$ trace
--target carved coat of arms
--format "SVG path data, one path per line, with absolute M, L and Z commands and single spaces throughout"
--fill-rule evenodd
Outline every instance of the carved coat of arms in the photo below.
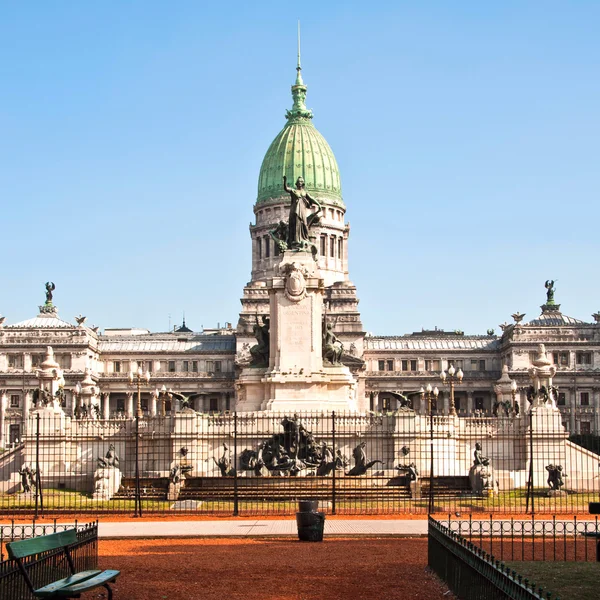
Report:
M 286 298 L 293 302 L 298 302 L 305 298 L 307 294 L 306 287 L 306 280 L 305 278 L 307 274 L 304 268 L 298 268 L 297 263 L 289 263 L 283 266 L 283 272 L 287 275 L 285 283 L 285 289 L 284 291 Z

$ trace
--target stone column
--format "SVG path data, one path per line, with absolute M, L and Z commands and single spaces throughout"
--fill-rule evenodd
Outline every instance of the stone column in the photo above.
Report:
M 570 410 L 569 417 L 569 432 L 572 434 L 577 433 L 575 420 L 577 403 L 577 397 L 576 388 L 573 388 L 570 392 L 570 401 L 569 406 Z
M 27 390 L 24 395 L 23 414 L 23 430 L 25 433 L 28 429 L 29 416 L 32 404 L 33 392 L 32 390 Z
M 150 416 L 155 417 L 157 414 L 157 397 L 155 393 L 151 393 L 150 396 L 151 401 L 150 402 Z
M 443 413 L 445 416 L 449 415 L 450 394 L 449 392 L 448 394 L 444 393 L 443 404 Z M 441 397 L 441 392 L 440 395 Z
M 31 353 L 24 353 L 23 362 L 23 368 L 25 372 L 31 372 L 32 370 L 32 358 Z
M 129 418 L 133 418 L 134 414 L 134 393 L 130 391 L 129 390 L 126 394 L 126 417 Z
M 102 411 L 103 419 L 108 420 L 110 417 L 110 392 L 106 392 L 101 394 L 102 402 Z
M 596 435 L 600 435 L 600 388 L 594 387 L 592 390 L 593 395 L 594 417 L 594 429 L 593 433 Z
M 473 414 L 473 391 L 471 390 L 467 390 L 467 416 L 472 416 Z
M 5 416 L 8 400 L 7 394 L 6 390 L 0 390 L 0 448 L 5 448 L 6 441 L 5 430 Z

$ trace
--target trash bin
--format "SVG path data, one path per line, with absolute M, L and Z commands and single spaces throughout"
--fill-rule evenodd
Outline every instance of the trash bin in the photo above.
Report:
M 299 541 L 321 542 L 323 538 L 325 514 L 317 511 L 318 507 L 318 500 L 301 500 L 299 503 L 299 512 L 296 513 L 296 518 L 297 524 Z

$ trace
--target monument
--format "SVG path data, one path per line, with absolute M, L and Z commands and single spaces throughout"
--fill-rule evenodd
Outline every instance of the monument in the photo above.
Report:
M 341 363 L 343 345 L 334 334 L 331 323 L 327 323 L 323 310 L 324 281 L 320 274 L 316 258 L 318 250 L 311 240 L 311 229 L 318 225 L 322 205 L 305 191 L 303 177 L 298 177 L 294 188 L 289 187 L 284 175 L 283 188 L 290 196 L 289 220 L 286 227 L 280 226 L 271 234 L 283 251 L 276 276 L 269 278 L 266 283 L 269 295 L 270 318 L 263 318 L 263 325 L 256 323 L 254 328 L 257 344 L 250 348 L 251 361 L 241 374 L 238 385 L 238 408 L 245 411 L 268 410 L 272 411 L 315 410 L 356 411 L 356 383 L 349 369 Z

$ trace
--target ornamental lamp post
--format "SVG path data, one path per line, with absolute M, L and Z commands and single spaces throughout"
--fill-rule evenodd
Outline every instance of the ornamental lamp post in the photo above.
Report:
M 165 387 L 164 383 L 160 389 L 156 388 L 155 396 L 161 401 L 160 408 L 160 415 L 165 418 L 166 414 L 166 399 L 168 395 L 166 385 Z
M 438 387 L 432 388 L 431 383 L 428 383 L 425 391 L 421 386 L 420 392 L 422 400 L 427 399 L 428 410 L 430 425 L 430 478 L 429 493 L 428 514 L 434 512 L 434 495 L 433 491 L 434 487 L 434 458 L 433 447 L 434 447 L 432 403 L 432 396 L 437 400 L 439 393 Z
M 136 417 L 140 419 L 143 415 L 141 403 L 141 387 L 144 382 L 148 384 L 151 376 L 149 371 L 143 372 L 142 366 L 138 366 L 137 372 L 130 371 L 129 376 L 129 382 L 132 386 L 135 383 L 137 387 L 137 400 Z
M 459 368 L 457 372 L 452 363 L 449 368 L 447 373 L 442 370 L 440 377 L 443 383 L 445 384 L 447 379 L 450 387 L 450 416 L 457 416 L 455 404 L 454 393 L 455 380 L 457 383 L 461 383 L 464 376 L 463 371 Z

